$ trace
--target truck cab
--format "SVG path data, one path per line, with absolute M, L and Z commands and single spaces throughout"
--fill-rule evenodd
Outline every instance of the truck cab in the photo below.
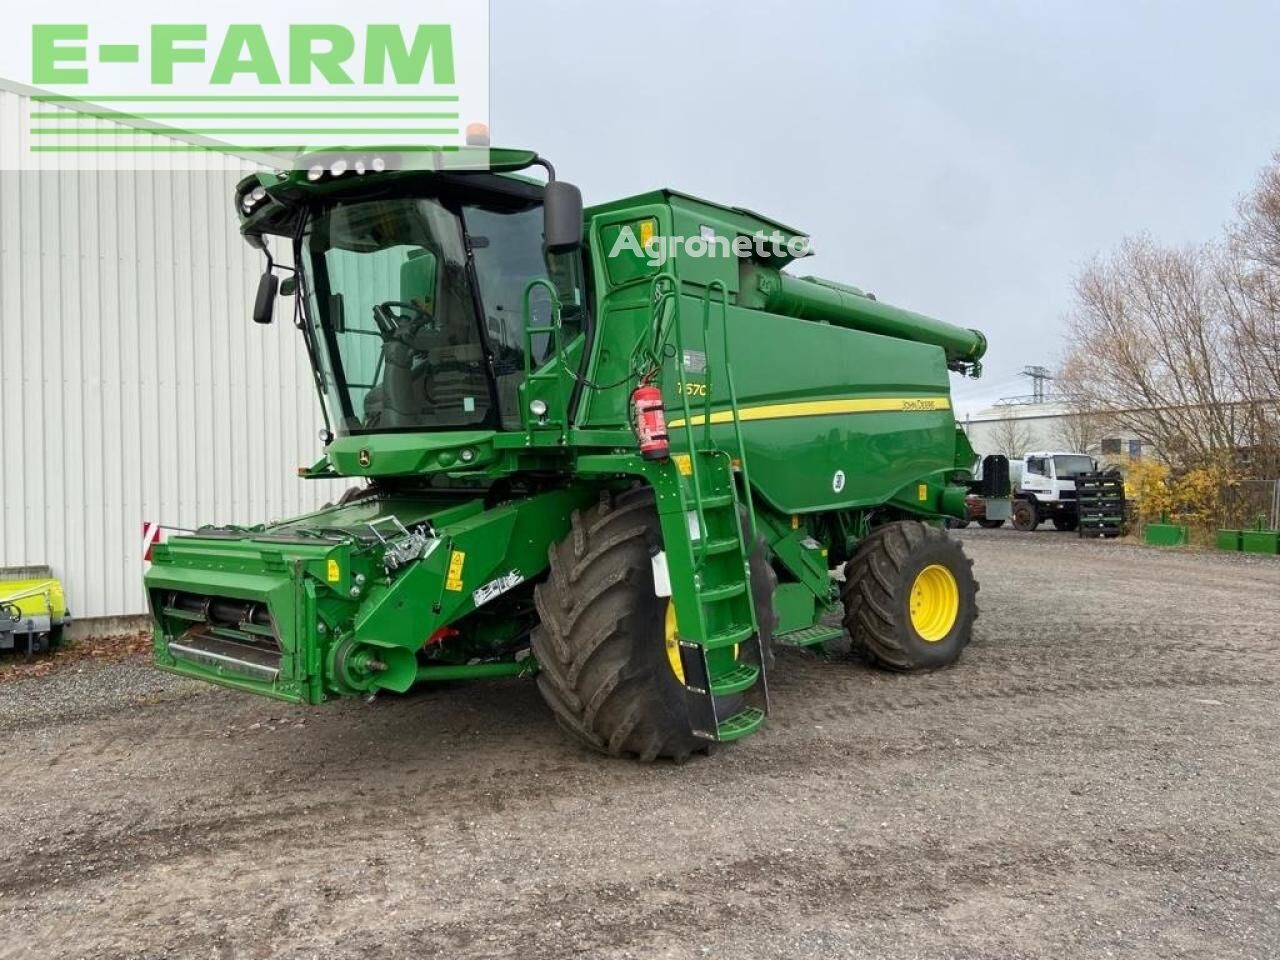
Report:
M 1046 519 L 1052 520 L 1057 530 L 1075 530 L 1078 525 L 1076 478 L 1081 475 L 1098 472 L 1098 463 L 1092 456 L 1077 452 L 1055 451 L 1038 451 L 1028 453 L 1010 463 L 1014 494 L 1014 527 L 1020 530 L 1031 531 Z

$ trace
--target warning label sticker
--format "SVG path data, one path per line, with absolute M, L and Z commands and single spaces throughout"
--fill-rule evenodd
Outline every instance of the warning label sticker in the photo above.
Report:
M 463 591 L 463 582 L 462 578 L 465 561 L 465 552 L 454 550 L 451 554 L 448 567 L 445 586 L 447 591 L 459 592 Z

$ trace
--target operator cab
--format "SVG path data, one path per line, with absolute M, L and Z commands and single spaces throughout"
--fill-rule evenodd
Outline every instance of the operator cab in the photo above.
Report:
M 520 428 L 519 390 L 528 364 L 535 369 L 553 360 L 549 334 L 526 335 L 526 325 L 546 327 L 556 312 L 548 287 L 556 292 L 562 344 L 580 335 L 585 309 L 581 240 L 581 200 L 576 188 L 553 179 L 546 185 L 509 173 L 542 161 L 526 151 L 491 151 L 491 170 L 394 168 L 380 158 L 301 161 L 298 172 L 248 177 L 236 191 L 243 231 L 254 245 L 267 249 L 263 234 L 289 237 L 298 269 L 296 322 L 306 338 L 329 425 L 339 436 L 391 432 Z M 254 319 L 269 319 L 277 268 L 268 251 L 268 269 Z

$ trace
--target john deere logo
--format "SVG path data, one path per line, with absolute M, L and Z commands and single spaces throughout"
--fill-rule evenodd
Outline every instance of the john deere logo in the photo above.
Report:
M 371 456 L 370 451 L 366 448 L 361 448 L 358 452 L 357 457 L 358 463 L 363 467 L 369 467 L 371 463 Z

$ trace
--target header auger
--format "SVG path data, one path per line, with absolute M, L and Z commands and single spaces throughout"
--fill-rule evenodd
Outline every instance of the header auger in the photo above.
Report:
M 234 196 L 243 235 L 257 248 L 292 247 L 294 319 L 313 367 L 326 424 L 324 456 L 304 476 L 358 480 L 339 501 L 312 514 L 263 527 L 209 526 L 156 547 L 146 580 L 155 626 L 155 658 L 160 668 L 292 702 L 315 703 L 442 679 L 532 675 L 561 726 L 584 743 L 613 754 L 677 758 L 757 731 L 768 712 L 767 680 L 776 645 L 819 645 L 841 633 L 821 620 L 844 599 L 844 625 L 871 661 L 894 670 L 934 669 L 953 662 L 969 640 L 977 587 L 960 546 L 941 529 L 944 517 L 963 517 L 972 451 L 952 416 L 948 372 L 979 373 L 983 335 L 884 304 L 854 287 L 790 274 L 785 245 L 729 256 L 694 256 L 689 247 L 660 260 L 617 246 L 621 230 L 642 238 L 797 237 L 797 231 L 754 213 L 664 189 L 583 209 L 579 194 L 532 151 L 489 150 L 489 169 L 471 169 L 464 150 L 415 165 L 393 154 L 334 151 L 310 158 L 299 172 L 246 177 Z M 254 319 L 271 320 L 279 265 L 270 259 Z M 537 164 L 552 176 L 545 185 L 516 174 Z M 844 567 L 843 594 L 830 572 Z

